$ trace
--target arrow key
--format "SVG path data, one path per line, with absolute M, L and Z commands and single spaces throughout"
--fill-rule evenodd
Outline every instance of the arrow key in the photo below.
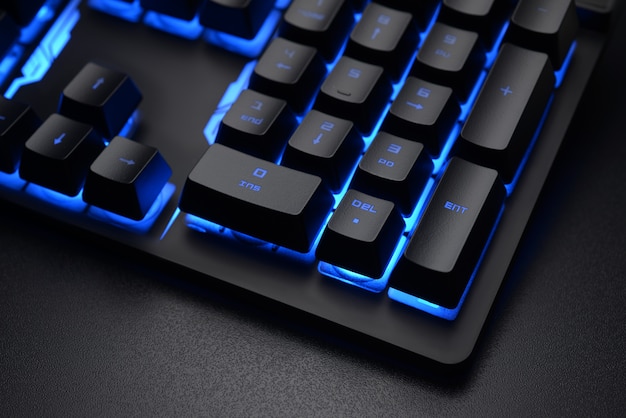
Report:
M 413 77 L 408 77 L 398 96 L 394 101 L 381 129 L 400 137 L 423 143 L 431 155 L 435 156 L 439 155 L 441 149 L 460 113 L 460 107 L 454 96 L 451 88 L 435 84 Z
M 86 179 L 83 195 L 85 202 L 120 215 L 136 220 L 141 220 L 146 214 L 172 174 L 172 170 L 156 148 L 141 144 L 117 135 L 95 160 L 91 166 Z
M 97 156 L 104 147 L 104 143 L 91 126 L 73 120 L 58 114 L 52 114 L 32 135 L 25 143 L 22 155 L 22 159 L 19 169 L 20 176 L 24 179 L 69 196 L 76 196 L 82 188 L 89 165 Z
M 118 134 L 138 106 L 142 99 L 142 95 L 135 84 L 128 75 L 93 63 L 88 63 L 83 68 L 63 90 L 59 107 L 59 113 L 94 126 L 105 138 L 110 138 Z

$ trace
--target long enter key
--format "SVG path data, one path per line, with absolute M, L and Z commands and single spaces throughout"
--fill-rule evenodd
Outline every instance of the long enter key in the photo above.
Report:
M 494 64 L 458 139 L 456 153 L 465 158 L 498 170 L 506 183 L 512 180 L 536 131 L 554 88 L 555 78 L 552 66 L 546 54 L 526 49 L 510 44 L 504 44 Z
M 502 207 L 505 195 L 505 190 L 498 173 L 494 170 L 454 157 L 450 161 L 408 245 L 389 279 L 391 288 L 410 295 L 450 309 L 456 308 L 477 264 Z

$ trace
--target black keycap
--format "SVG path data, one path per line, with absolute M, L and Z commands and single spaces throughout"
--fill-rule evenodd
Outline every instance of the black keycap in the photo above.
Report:
M 279 37 L 274 39 L 267 48 L 259 60 L 250 79 L 250 88 L 265 94 L 286 100 L 291 108 L 297 113 L 302 113 L 311 103 L 327 71 L 324 63 L 315 48 L 295 43 Z
M 6 10 L 12 17 L 15 22 L 21 26 L 25 26 L 31 22 L 41 8 L 46 2 L 46 0 L 0 0 L 0 9 Z
M 292 168 L 310 173 L 321 177 L 333 192 L 338 192 L 344 185 L 364 147 L 363 140 L 356 131 L 352 122 L 322 113 L 312 109 L 303 120 L 288 142 L 281 164 Z
M 326 62 L 330 62 L 334 60 L 348 35 L 354 24 L 354 16 L 348 0 L 324 0 L 320 1 L 302 0 L 293 0 L 283 17 L 279 30 L 280 36 L 299 43 L 314 46 L 320 53 Z
M 344 56 L 338 62 L 324 82 L 313 107 L 329 114 L 353 121 L 360 132 L 364 135 L 368 135 L 376 124 L 387 104 L 392 91 L 391 83 L 381 67 L 366 63 Z
M 478 33 L 487 49 L 491 48 L 494 42 L 500 33 L 505 22 L 512 10 L 512 2 L 508 0 L 443 0 L 438 20 L 452 26 Z
M 423 143 L 432 156 L 438 156 L 460 113 L 460 107 L 451 88 L 431 83 L 412 77 L 408 77 L 400 92 L 394 101 L 383 123 L 382 129 L 398 136 Z
M 486 60 L 486 52 L 476 33 L 452 27 L 442 23 L 435 23 L 419 51 L 414 65 L 410 73 L 419 78 L 435 83 L 452 87 L 455 93 L 463 103 L 474 87 Z
M 288 108 L 286 101 L 265 95 L 249 89 L 242 92 L 223 118 L 216 138 L 216 142 L 267 160 L 275 162 L 283 151 L 287 141 L 295 129 L 297 124 L 294 113 Z
M 323 234 L 315 255 L 321 260 L 373 278 L 378 278 L 382 276 L 393 253 L 397 243 L 405 227 L 405 223 L 393 203 L 353 190 L 348 191 L 333 214 Z
M 16 170 L 21 157 L 24 144 L 27 140 L 41 124 L 41 120 L 30 106 L 13 100 L 8 100 L 0 95 L 0 171 L 8 173 L 12 173 Z
M 454 157 L 449 164 L 404 252 L 390 278 L 390 287 L 447 308 L 456 307 L 469 281 L 501 209 L 505 195 L 505 190 L 496 171 Z
M 578 20 L 576 12 L 576 6 L 574 0 L 554 0 L 547 2 L 543 0 L 520 0 L 514 12 L 504 41 L 509 42 L 531 49 L 546 52 L 549 56 L 554 68 L 559 69 L 568 53 L 570 47 L 576 36 L 578 29 Z
M 258 31 L 262 26 L 273 7 L 274 0 L 205 0 L 200 9 L 199 16 L 200 22 L 203 26 L 233 35 L 246 39 L 252 39 L 257 35 Z
M 413 14 L 414 18 L 418 24 L 420 29 L 425 29 L 428 24 L 431 20 L 438 5 L 440 0 L 376 0 L 377 3 L 392 8 L 409 12 Z
M 274 164 L 248 155 L 216 143 L 209 148 L 188 176 L 181 196 L 180 205 L 181 210 L 251 236 L 301 252 L 307 252 L 318 234 L 333 204 L 333 197 L 319 177 Z
M 88 173 L 83 194 L 83 200 L 88 203 L 131 219 L 140 220 L 144 217 L 167 182 L 172 173 L 171 169 L 157 149 L 119 136 L 113 139 L 92 164 Z
M 178 0 L 174 1 L 170 0 L 140 0 L 141 7 L 150 10 L 186 21 L 191 21 L 195 16 L 198 10 L 201 0 Z
M 12 17 L 3 10 L 0 10 L 0 57 L 4 57 L 14 43 L 18 38 L 20 34 L 20 30 L 14 21 Z
M 395 203 L 403 215 L 411 215 L 427 181 L 433 170 L 433 164 L 421 143 L 411 141 L 383 132 L 379 132 L 363 157 L 360 161 L 350 187 Z
M 517 169 L 537 128 L 553 89 L 555 81 L 553 70 L 547 55 L 543 53 L 532 51 L 509 44 L 504 44 L 473 107 L 456 144 L 458 154 L 475 162 L 497 169 L 507 182 L 511 180 Z
M 19 170 L 20 176 L 24 179 L 69 196 L 76 196 L 83 186 L 88 169 L 90 165 L 104 147 L 104 143 L 102 139 L 90 125 L 75 121 L 59 114 L 53 114 L 36 130 L 30 138 L 26 141 Z
M 93 63 L 88 63 L 72 80 L 64 89 L 62 95 L 58 112 L 69 117 L 93 125 L 106 138 L 111 138 L 117 134 L 137 108 L 142 99 L 142 95 L 135 84 L 127 74 Z
M 360 20 L 351 33 L 347 46 L 345 54 L 356 59 L 384 67 L 393 81 L 397 81 L 404 72 L 415 52 L 419 40 L 417 29 L 409 13 L 395 10 L 371 2 L 366 8 Z

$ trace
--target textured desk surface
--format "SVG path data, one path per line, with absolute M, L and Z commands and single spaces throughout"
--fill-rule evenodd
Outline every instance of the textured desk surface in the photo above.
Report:
M 216 416 L 389 415 L 541 415 L 619 416 L 626 412 L 626 237 L 626 135 L 623 123 L 626 116 L 626 16 L 622 18 L 616 38 L 601 61 L 568 139 L 557 161 L 472 362 L 463 374 L 442 380 L 337 343 L 310 328 L 300 327 L 242 304 L 238 299 L 163 276 L 125 260 L 121 250 L 90 243 L 87 237 L 67 234 L 11 207 L 0 207 L 0 415 L 108 415 L 205 415 Z

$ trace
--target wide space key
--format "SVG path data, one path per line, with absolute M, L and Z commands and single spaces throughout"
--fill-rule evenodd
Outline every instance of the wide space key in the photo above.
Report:
M 439 184 L 408 245 L 394 270 L 390 279 L 391 288 L 420 299 L 451 309 L 457 306 L 469 281 L 502 207 L 505 195 L 505 189 L 496 171 L 455 157 L 451 160 L 442 177 Z
M 183 189 L 179 206 L 181 210 L 251 236 L 301 252 L 307 252 L 321 229 L 323 223 L 331 209 L 334 200 L 329 190 L 325 188 L 321 178 L 253 157 L 219 144 L 214 144 L 207 151 L 189 174 Z

